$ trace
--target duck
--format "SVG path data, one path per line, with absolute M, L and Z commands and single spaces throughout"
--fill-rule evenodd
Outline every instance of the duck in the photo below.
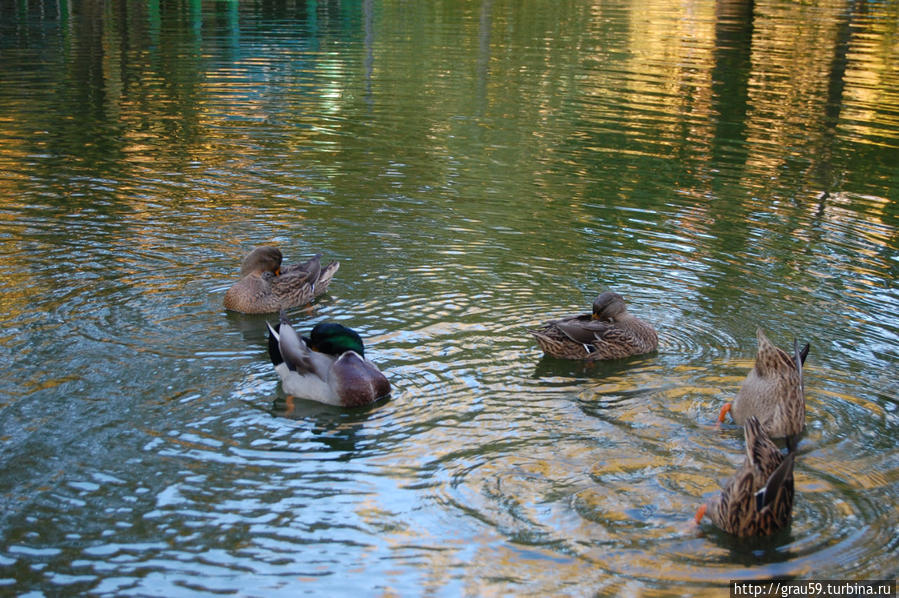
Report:
M 612 291 L 605 291 L 598 295 L 593 302 L 591 314 L 574 315 L 544 322 L 539 328 L 529 331 L 545 354 L 555 358 L 590 361 L 618 359 L 657 351 L 658 345 L 658 336 L 652 325 L 630 314 L 622 296 Z
M 278 248 L 270 246 L 261 246 L 253 249 L 242 261 L 239 280 L 232 285 L 226 293 L 224 299 L 224 307 L 228 310 L 252 314 L 276 312 L 306 304 L 326 291 L 331 279 L 339 267 L 339 262 L 334 261 L 322 268 L 320 260 L 322 254 L 317 254 L 307 261 L 299 264 L 281 267 L 283 256 Z
M 785 439 L 788 449 L 794 451 L 805 425 L 805 407 L 803 365 L 809 351 L 808 342 L 801 350 L 794 339 L 793 356 L 773 344 L 759 326 L 756 333 L 758 348 L 754 366 L 747 376 L 733 402 L 725 404 L 719 412 L 718 423 L 724 423 L 728 411 L 736 424 L 742 426 L 751 415 L 757 417 L 768 437 Z
M 269 331 L 268 346 L 269 356 L 281 380 L 283 389 L 288 395 L 341 407 L 359 407 L 367 405 L 390 394 L 391 386 L 388 380 L 372 362 L 365 358 L 364 344 L 358 333 L 348 327 L 332 322 L 323 322 L 315 325 L 308 338 L 298 336 L 282 309 L 277 328 L 266 322 Z
M 788 452 L 785 456 L 765 432 L 760 420 L 754 416 L 749 416 L 744 424 L 745 448 L 746 455 L 744 461 L 734 476 L 727 481 L 718 495 L 699 507 L 695 516 L 696 525 L 700 524 L 704 516 L 708 516 L 715 525 L 726 532 L 739 537 L 760 536 L 770 535 L 788 524 L 791 518 L 794 495 L 794 485 L 793 472 L 796 452 Z

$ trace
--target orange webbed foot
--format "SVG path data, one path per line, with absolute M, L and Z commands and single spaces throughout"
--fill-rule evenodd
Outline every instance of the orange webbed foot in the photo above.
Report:
M 723 423 L 728 412 L 730 412 L 732 406 L 730 402 L 724 404 L 720 411 L 717 419 L 718 423 Z
M 696 525 L 699 525 L 706 512 L 707 508 L 707 504 L 702 504 L 697 510 L 695 517 L 695 521 Z

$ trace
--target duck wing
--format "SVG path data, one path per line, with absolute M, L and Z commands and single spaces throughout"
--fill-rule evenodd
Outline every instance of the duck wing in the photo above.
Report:
M 339 261 L 331 262 L 323 268 L 320 261 L 321 254 L 317 254 L 308 261 L 283 268 L 282 273 L 272 281 L 273 291 L 281 297 L 283 301 L 291 305 L 298 305 L 304 303 L 325 292 L 331 279 L 339 268 Z
M 633 347 L 641 345 L 640 340 L 634 332 L 629 329 L 609 324 L 605 330 L 599 331 L 595 334 L 595 342 L 601 342 L 615 344 L 624 347 Z
M 768 478 L 765 485 L 755 495 L 757 511 L 760 512 L 766 507 L 773 503 L 777 496 L 779 491 L 786 486 L 791 486 L 793 478 L 793 470 L 795 459 L 795 452 L 791 452 L 785 457 L 781 463 L 771 474 Z
M 271 290 L 274 300 L 280 308 L 286 308 L 298 306 L 308 303 L 314 298 L 315 290 L 307 272 L 299 272 L 295 274 L 283 274 L 272 279 L 271 284 Z
M 790 403 L 793 409 L 798 411 L 793 417 L 804 421 L 804 377 L 803 368 L 804 362 L 809 352 L 810 344 L 806 343 L 802 349 L 798 348 L 798 343 L 794 338 L 793 359 L 798 375 L 798 388 L 793 392 L 798 392 L 798 397 L 796 401 Z M 795 434 L 788 434 L 786 437 L 786 443 L 789 454 L 795 452 L 797 448 L 799 439 L 799 434 L 804 426 L 804 422 L 800 422 L 799 431 Z
M 273 363 L 277 360 L 273 351 L 276 349 L 281 361 L 291 370 L 302 374 L 307 373 L 316 373 L 315 364 L 310 351 L 302 339 L 287 321 L 282 310 L 279 327 L 276 331 L 268 322 L 267 325 L 270 333 L 269 348 Z
M 322 254 L 318 253 L 305 262 L 284 267 L 281 271 L 281 276 L 302 276 L 310 282 L 315 282 L 319 277 L 322 268 L 320 260 Z
M 330 281 L 339 268 L 339 261 L 331 261 L 328 265 L 321 269 L 314 286 L 315 294 L 319 295 L 325 292 Z
M 604 338 L 614 327 L 611 323 L 592 319 L 588 316 L 577 316 L 575 317 L 554 321 L 553 323 L 565 336 L 574 341 L 581 344 L 593 344 L 596 340 Z

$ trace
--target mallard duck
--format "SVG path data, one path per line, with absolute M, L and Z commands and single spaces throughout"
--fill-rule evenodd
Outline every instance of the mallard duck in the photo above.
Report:
M 558 358 L 589 361 L 618 359 L 656 351 L 658 346 L 658 336 L 650 324 L 631 315 L 622 297 L 616 293 L 607 291 L 600 294 L 593 302 L 592 314 L 572 316 L 545 322 L 539 328 L 530 331 L 545 354 Z
M 389 382 L 373 363 L 365 359 L 363 341 L 355 331 L 339 324 L 330 322 L 319 323 L 312 330 L 309 338 L 300 337 L 288 322 L 286 316 L 282 310 L 277 329 L 267 323 L 269 331 L 268 347 L 271 360 L 281 379 L 284 391 L 289 395 L 342 407 L 356 407 L 365 405 L 389 394 L 391 389 Z
M 224 308 L 245 313 L 269 313 L 305 304 L 325 292 L 332 277 L 339 267 L 339 262 L 332 262 L 322 269 L 320 261 L 321 254 L 316 255 L 306 262 L 281 268 L 282 254 L 278 248 L 268 246 L 256 247 L 245 257 L 241 266 L 240 278 L 226 293 L 224 299 Z
M 794 494 L 793 468 L 796 452 L 790 452 L 785 457 L 764 431 L 760 421 L 754 416 L 749 416 L 744 425 L 746 458 L 737 473 L 725 483 L 720 494 L 701 506 L 696 513 L 695 520 L 698 525 L 706 514 L 714 524 L 726 532 L 742 537 L 768 535 L 783 527 L 790 521 Z
M 766 434 L 773 438 L 785 438 L 790 451 L 794 450 L 805 424 L 805 399 L 802 367 L 809 350 L 808 343 L 800 350 L 794 339 L 794 353 L 792 357 L 771 343 L 762 330 L 757 328 L 758 349 L 755 364 L 745 380 L 732 404 L 727 402 L 719 412 L 718 421 L 722 423 L 729 411 L 735 423 L 742 426 L 749 416 L 757 416 Z

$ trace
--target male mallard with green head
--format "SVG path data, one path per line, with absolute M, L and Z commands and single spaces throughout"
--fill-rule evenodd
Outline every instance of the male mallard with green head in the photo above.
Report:
M 790 522 L 794 493 L 793 469 L 796 452 L 790 452 L 785 457 L 764 431 L 756 416 L 749 416 L 744 425 L 746 458 L 737 473 L 723 485 L 721 493 L 699 508 L 694 519 L 698 525 L 706 514 L 715 525 L 727 532 L 740 537 L 770 535 Z
M 576 315 L 546 322 L 536 329 L 530 331 L 545 354 L 558 358 L 589 361 L 618 359 L 656 351 L 658 346 L 658 337 L 652 325 L 630 314 L 622 297 L 616 293 L 607 291 L 600 294 L 593 302 L 592 314 Z
M 256 248 L 245 257 L 241 266 L 240 279 L 226 293 L 224 300 L 224 308 L 245 313 L 269 313 L 305 304 L 325 292 L 332 277 L 339 267 L 339 262 L 332 262 L 322 269 L 320 261 L 321 254 L 316 255 L 306 262 L 282 268 L 282 253 L 276 247 L 265 246 Z
M 390 383 L 374 364 L 365 358 L 363 341 L 355 331 L 339 324 L 330 322 L 319 323 L 313 328 L 309 338 L 300 337 L 288 322 L 285 313 L 281 311 L 279 326 L 275 328 L 268 324 L 269 334 L 268 348 L 271 360 L 282 381 L 283 390 L 289 395 L 342 407 L 356 407 L 366 405 L 390 393 Z
M 805 424 L 805 404 L 802 366 L 810 348 L 807 343 L 800 351 L 795 340 L 793 357 L 770 342 L 760 327 L 757 333 L 758 350 L 754 366 L 743 383 L 733 403 L 726 403 L 719 412 L 718 422 L 723 422 L 728 410 L 736 424 L 741 425 L 751 416 L 757 417 L 767 435 L 773 438 L 785 438 L 789 449 L 794 450 Z

